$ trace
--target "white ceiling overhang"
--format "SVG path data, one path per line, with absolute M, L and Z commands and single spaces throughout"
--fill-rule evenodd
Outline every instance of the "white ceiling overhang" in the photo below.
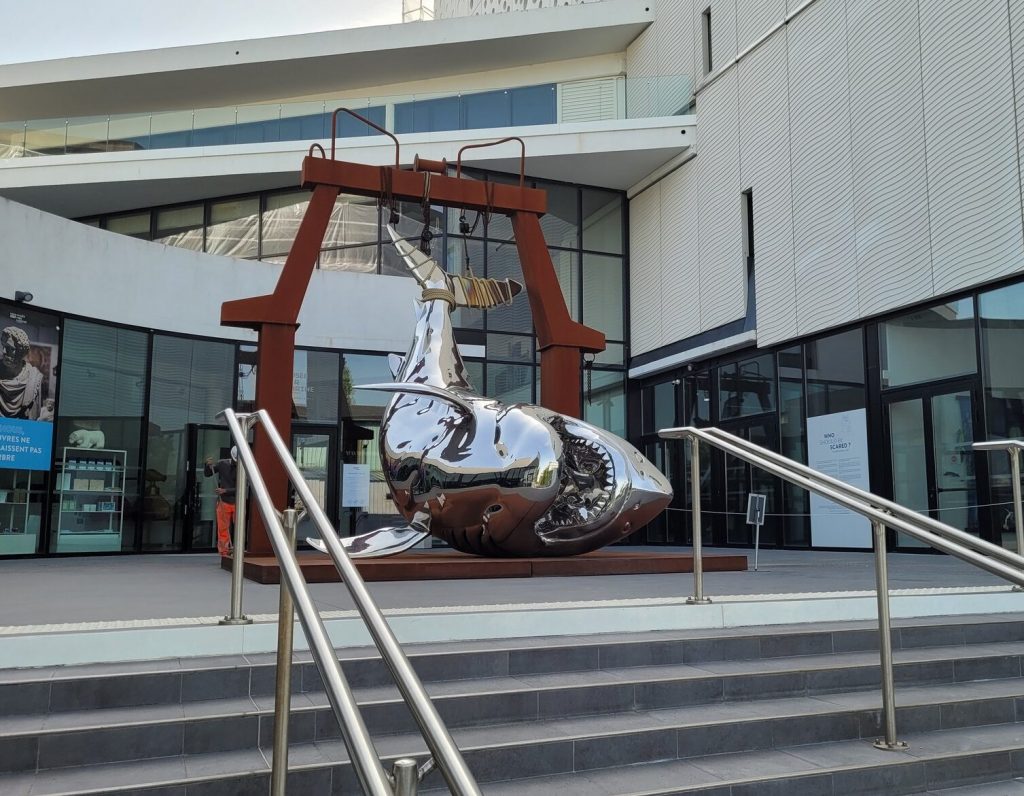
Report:
M 26 158 L 0 161 L 0 196 L 70 218 L 266 189 L 299 185 L 301 163 L 309 143 L 279 143 Z M 691 115 L 400 136 L 403 163 L 410 164 L 416 154 L 428 159 L 453 161 L 460 146 L 517 135 L 526 142 L 526 169 L 528 176 L 624 190 L 695 144 L 695 119 Z M 394 150 L 391 142 L 376 137 L 339 139 L 336 158 L 373 165 L 394 163 Z M 491 149 L 470 149 L 464 162 L 471 166 L 515 173 L 519 167 L 519 147 L 510 143 Z
M 495 15 L 484 15 L 171 48 L 80 57 L 0 66 L 0 121 L 46 119 L 234 105 L 320 95 L 403 82 L 476 73 L 623 51 L 654 19 L 646 0 L 606 0 L 593 3 Z

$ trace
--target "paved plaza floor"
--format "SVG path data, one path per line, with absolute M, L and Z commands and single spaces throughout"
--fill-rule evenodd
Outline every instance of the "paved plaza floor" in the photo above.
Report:
M 155 555 L 141 556 L 0 560 L 0 627 L 128 620 L 223 616 L 228 606 L 230 574 L 221 570 L 216 555 Z M 686 597 L 693 592 L 693 575 L 673 574 L 372 583 L 367 586 L 382 608 L 428 608 Z M 846 592 L 874 589 L 874 565 L 871 553 L 852 553 L 761 550 L 758 571 L 709 573 L 704 577 L 707 595 L 741 595 Z M 1001 580 L 950 557 L 930 554 L 889 554 L 890 589 L 970 587 L 1006 585 Z M 245 582 L 243 603 L 246 613 L 265 614 L 277 611 L 278 587 Z M 323 611 L 351 610 L 352 603 L 343 584 L 313 584 L 310 588 L 315 601 Z M 710 550 L 706 553 L 746 553 L 753 561 L 753 550 Z M 689 548 L 660 548 L 677 552 L 689 552 Z

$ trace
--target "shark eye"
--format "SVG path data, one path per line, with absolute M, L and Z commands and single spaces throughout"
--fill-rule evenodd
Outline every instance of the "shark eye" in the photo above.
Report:
M 488 514 L 493 514 L 497 513 L 502 510 L 502 506 L 498 504 L 492 504 L 487 510 Z

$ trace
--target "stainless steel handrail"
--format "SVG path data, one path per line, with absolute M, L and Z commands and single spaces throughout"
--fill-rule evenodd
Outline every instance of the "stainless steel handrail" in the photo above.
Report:
M 266 410 L 240 415 L 225 409 L 224 416 L 238 451 L 239 462 L 246 473 L 280 567 L 282 582 L 287 585 L 335 714 L 356 775 L 365 793 L 375 796 L 413 796 L 421 778 L 436 764 L 451 792 L 457 796 L 479 796 L 480 791 L 464 760 L 409 661 L 307 484 Z M 260 424 L 311 519 L 318 530 L 384 661 L 390 670 L 433 756 L 412 776 L 409 769 L 416 767 L 407 759 L 396 761 L 393 774 L 389 775 L 384 769 L 337 658 L 322 619 L 314 605 L 294 552 L 290 548 L 281 518 L 274 506 L 243 429 L 250 421 Z
M 720 430 L 682 427 L 658 431 L 663 439 L 687 439 L 690 446 L 691 478 L 694 492 L 693 535 L 695 542 L 701 537 L 701 520 L 699 502 L 699 443 L 703 441 L 784 480 L 824 497 L 866 517 L 871 520 L 876 570 L 876 593 L 878 605 L 884 729 L 885 737 L 875 743 L 880 749 L 902 750 L 905 746 L 896 736 L 894 682 L 886 557 L 885 528 L 890 527 L 998 576 L 1018 586 L 1024 587 L 1024 572 L 1000 561 L 987 558 L 955 539 L 961 531 L 917 514 L 873 494 L 844 485 L 837 488 L 835 480 L 819 472 Z M 694 544 L 695 601 L 704 599 L 702 569 L 696 560 L 701 554 L 700 544 Z
M 1009 455 L 1011 467 L 1016 545 L 1018 554 L 1024 554 L 1024 512 L 1022 504 L 1020 454 L 1024 446 L 1024 441 L 1013 439 L 981 442 L 972 444 L 973 449 L 979 451 L 1006 450 Z
M 814 479 L 856 499 L 882 509 L 897 517 L 905 519 L 949 540 L 986 554 L 1017 568 L 1024 569 L 1024 556 L 960 530 L 887 499 L 848 484 L 718 428 L 708 427 L 703 430 L 731 443 L 748 449 L 768 459 Z M 991 443 L 977 443 L 987 446 Z

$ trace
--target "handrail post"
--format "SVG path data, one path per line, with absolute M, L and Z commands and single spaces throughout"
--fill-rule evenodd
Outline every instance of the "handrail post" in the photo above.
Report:
M 244 466 L 236 466 L 236 487 L 231 580 L 230 607 L 229 614 L 219 621 L 220 625 L 233 625 L 252 624 L 253 620 L 242 613 L 242 601 L 245 537 L 247 514 L 248 486 L 248 477 Z M 242 419 L 242 428 L 246 433 L 255 424 L 256 416 L 252 415 Z
M 271 784 L 271 796 L 285 796 L 288 770 L 288 735 L 291 700 L 291 681 L 294 623 L 294 607 L 291 594 L 282 576 L 280 584 L 275 694 L 275 705 Z M 290 549 L 293 553 L 296 546 L 298 519 L 298 512 L 294 509 L 286 509 L 282 514 L 282 522 Z
M 416 760 L 409 758 L 400 758 L 393 763 L 392 776 L 394 784 L 394 796 L 417 796 L 419 784 L 419 770 Z
M 886 550 L 885 523 L 875 520 L 872 524 L 874 546 L 881 668 L 882 702 L 882 716 L 884 727 L 884 738 L 876 740 L 874 744 L 879 749 L 894 751 L 906 749 L 907 744 L 897 739 L 893 665 Z
M 699 440 L 692 435 L 689 439 L 690 446 L 691 490 L 693 567 L 694 579 L 694 594 L 686 600 L 688 604 L 704 604 L 712 602 L 704 596 L 703 583 L 702 538 Z

